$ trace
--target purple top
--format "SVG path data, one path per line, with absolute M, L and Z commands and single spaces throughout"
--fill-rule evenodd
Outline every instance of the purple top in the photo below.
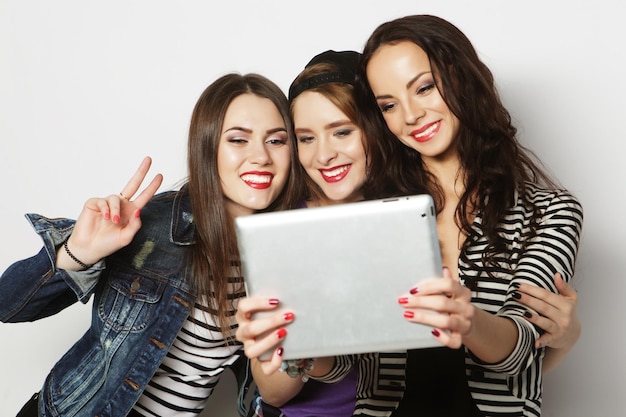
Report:
M 353 368 L 342 380 L 336 383 L 323 383 L 311 379 L 307 382 L 299 393 L 286 404 L 280 408 L 283 414 L 287 417 L 340 417 L 351 416 L 354 412 L 356 401 L 356 388 L 358 373 L 357 369 Z

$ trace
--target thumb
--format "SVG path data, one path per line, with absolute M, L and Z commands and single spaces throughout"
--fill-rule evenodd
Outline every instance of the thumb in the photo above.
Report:
M 554 279 L 555 280 L 555 284 L 560 294 L 567 297 L 572 297 L 577 295 L 576 290 L 569 285 L 569 284 L 565 282 L 560 273 L 556 272 Z

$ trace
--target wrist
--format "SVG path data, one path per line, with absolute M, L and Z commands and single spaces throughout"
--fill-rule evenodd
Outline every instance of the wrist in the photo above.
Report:
M 69 241 L 69 236 L 63 243 L 57 255 L 60 253 L 65 253 L 67 262 L 62 263 L 68 266 L 63 269 L 74 270 L 86 270 L 92 267 L 93 265 L 82 260 L 70 249 L 68 241 Z
M 307 382 L 310 377 L 308 372 L 313 370 L 315 360 L 311 358 L 295 360 L 284 360 L 281 365 L 280 370 L 282 372 L 284 372 L 289 376 L 293 378 L 301 378 L 303 382 Z

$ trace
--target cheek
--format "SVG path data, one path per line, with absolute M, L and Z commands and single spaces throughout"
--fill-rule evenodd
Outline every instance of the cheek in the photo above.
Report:
M 299 146 L 298 149 L 298 160 L 301 165 L 306 168 L 311 165 L 312 156 L 314 153 L 314 149 L 312 146 L 308 145 L 309 146 Z
M 274 155 L 273 159 L 279 170 L 285 173 L 288 173 L 291 165 L 291 154 L 289 148 L 281 149 Z

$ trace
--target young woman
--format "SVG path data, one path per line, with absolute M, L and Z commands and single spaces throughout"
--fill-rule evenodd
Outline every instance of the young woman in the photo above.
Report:
M 313 58 L 294 81 L 289 89 L 290 109 L 294 124 L 298 156 L 302 168 L 306 174 L 307 193 L 302 207 L 315 207 L 360 201 L 364 199 L 364 184 L 366 177 L 367 161 L 364 136 L 357 120 L 357 110 L 353 97 L 353 85 L 359 54 L 352 51 L 339 52 L 327 51 Z M 266 298 L 251 297 L 243 299 L 237 314 L 238 322 L 243 324 L 243 331 L 238 331 L 237 336 L 246 346 L 246 355 L 252 358 L 251 367 L 255 381 L 265 401 L 263 414 L 259 398 L 255 406 L 257 413 L 269 417 L 283 413 L 288 416 L 340 416 L 351 415 L 354 410 L 356 394 L 357 372 L 355 367 L 342 380 L 332 384 L 311 379 L 305 384 L 302 379 L 289 377 L 286 372 L 274 373 L 281 364 L 280 351 L 275 356 L 271 363 L 263 363 L 255 359 L 262 351 L 252 338 L 246 337 L 253 312 L 265 309 L 272 308 Z M 308 372 L 311 377 L 324 376 L 334 363 L 334 358 L 316 358 L 314 368 Z M 276 317 L 282 328 L 286 322 L 282 314 Z M 287 315 L 287 322 L 291 321 L 293 315 Z M 269 405 L 280 406 L 280 410 Z
M 529 320 L 534 314 L 519 302 L 521 295 L 518 289 L 523 283 L 557 292 L 552 275 L 557 272 L 568 282 L 572 276 L 582 227 L 582 209 L 577 199 L 552 181 L 516 139 L 516 130 L 498 95 L 491 72 L 481 61 L 468 38 L 451 23 L 435 16 L 417 15 L 393 20 L 378 27 L 367 41 L 361 59 L 357 91 L 360 99 L 375 102 L 395 140 L 383 141 L 370 134 L 372 176 L 383 175 L 384 155 L 402 154 L 415 160 L 411 165 L 402 167 L 411 183 L 433 195 L 438 206 L 438 227 L 446 279 L 423 282 L 398 298 L 407 320 L 434 326 L 433 334 L 444 346 L 463 347 L 470 395 L 482 415 L 541 415 L 542 360 L 546 350 L 535 345 L 541 334 Z M 418 392 L 422 381 L 410 378 L 397 415 L 409 415 L 422 405 L 409 393 Z M 419 354 L 408 354 L 408 373 L 419 365 Z M 445 400 L 446 392 L 430 399 L 434 403 Z M 377 115 L 363 113 L 366 121 Z M 435 316 L 429 310 L 446 314 Z
M 282 351 L 279 347 L 270 362 L 258 363 L 256 356 L 277 344 L 282 337 L 288 337 L 288 324 L 293 318 L 292 314 L 278 314 L 271 319 L 251 320 L 254 311 L 276 309 L 279 301 L 248 297 L 240 303 L 237 318 L 240 325 L 237 336 L 245 345 L 246 355 L 251 358 L 255 379 L 265 402 L 281 407 L 279 411 L 264 407 L 265 416 L 283 413 L 288 417 L 309 415 L 332 416 L 350 415 L 345 411 L 351 403 L 356 415 L 401 415 L 415 411 L 413 405 L 426 415 L 470 415 L 478 412 L 468 389 L 466 363 L 463 350 L 425 349 L 409 353 L 409 367 L 407 374 L 409 389 L 399 407 L 405 381 L 400 371 L 406 362 L 406 356 L 399 353 L 370 355 L 360 362 L 372 366 L 360 366 L 358 402 L 346 381 L 340 379 L 349 368 L 348 380 L 353 380 L 355 358 L 345 357 L 335 359 L 317 358 L 311 371 L 305 368 L 306 360 L 294 365 L 311 378 L 306 384 L 299 378 L 291 378 L 284 373 L 274 373 L 281 365 Z M 309 175 L 309 186 L 326 195 L 312 199 L 318 204 L 355 201 L 345 196 L 378 197 L 419 191 L 420 182 L 403 181 L 402 171 L 408 169 L 406 163 L 415 160 L 412 153 L 381 154 L 385 161 L 383 175 L 372 175 L 363 143 L 361 153 L 333 152 L 324 139 L 326 130 L 340 135 L 345 120 L 350 120 L 364 140 L 362 127 L 382 120 L 377 106 L 369 118 L 358 120 L 352 93 L 352 81 L 344 75 L 350 70 L 350 52 L 335 53 L 330 51 L 316 56 L 289 89 L 300 160 Z M 530 320 L 548 331 L 536 343 L 553 342 L 565 352 L 576 342 L 580 327 L 575 312 L 575 291 L 557 277 L 557 286 L 565 295 L 560 296 L 539 287 L 521 284 L 519 289 L 529 292 L 518 299 L 546 317 L 531 314 Z M 368 178 L 374 180 L 362 187 L 363 182 L 340 184 L 342 180 L 331 182 L 339 173 L 348 172 L 353 175 L 356 168 L 369 173 Z M 383 130 L 370 127 L 369 131 L 396 143 L 398 139 Z M 314 380 L 339 382 L 335 391 L 324 387 Z M 437 368 L 415 367 L 420 364 L 435 364 Z M 445 401 L 432 401 L 438 395 L 445 395 Z M 265 338 L 259 336 L 269 330 L 276 331 Z M 356 155 L 364 159 L 362 164 L 356 163 Z M 372 384 L 374 377 L 380 383 L 376 388 Z M 379 148 L 376 142 L 369 149 Z M 367 113 L 362 105 L 358 110 Z M 414 390 L 421 383 L 421 390 Z M 383 375 L 388 370 L 390 377 Z
M 119 194 L 87 201 L 77 221 L 29 215 L 29 219 L 44 241 L 44 248 L 36 256 L 14 263 L 0 278 L 0 319 L 5 322 L 31 321 L 49 316 L 78 301 L 85 302 L 94 295 L 91 327 L 55 365 L 42 388 L 24 408 L 21 415 L 57 416 L 196 415 L 202 411 L 223 370 L 233 365 L 241 355 L 241 346 L 234 338 L 235 326 L 234 315 L 238 300 L 244 295 L 233 223 L 235 217 L 261 211 L 294 207 L 301 199 L 292 161 L 295 156 L 287 99 L 278 86 L 258 74 L 228 74 L 213 82 L 199 98 L 192 115 L 188 144 L 189 177 L 181 189 L 153 196 L 161 182 L 160 174 L 135 198 L 150 165 L 148 158 Z

